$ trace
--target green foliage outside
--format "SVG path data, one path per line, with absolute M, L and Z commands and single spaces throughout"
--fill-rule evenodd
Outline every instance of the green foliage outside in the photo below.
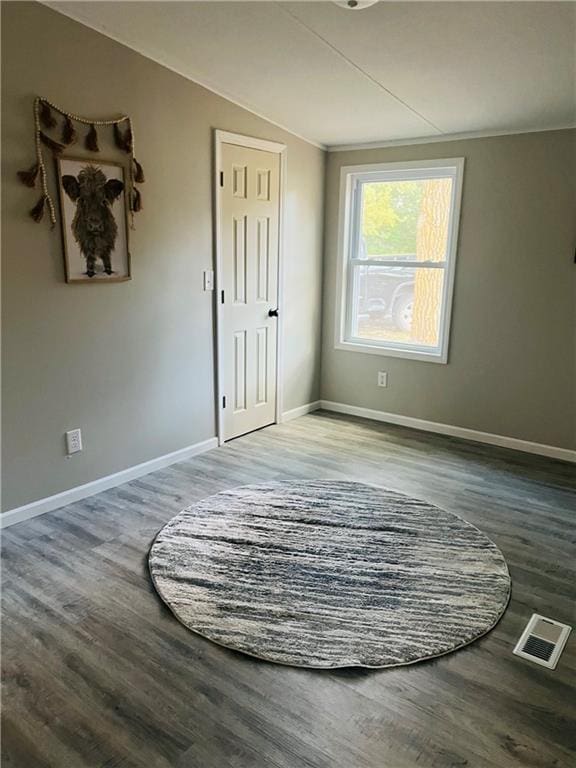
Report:
M 367 183 L 363 185 L 362 216 L 362 234 L 366 251 L 366 257 L 383 255 L 416 254 L 417 225 L 424 188 L 423 181 L 400 181 L 398 182 L 383 182 Z

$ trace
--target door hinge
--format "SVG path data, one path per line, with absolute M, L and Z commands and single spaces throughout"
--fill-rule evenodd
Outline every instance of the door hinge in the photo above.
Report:
M 222 401 L 222 407 L 225 408 L 226 408 L 226 396 L 223 396 Z
M 224 172 L 222 171 L 220 171 L 220 187 L 224 187 Z
M 221 303 L 224 304 L 225 302 L 225 293 L 223 289 L 221 292 Z

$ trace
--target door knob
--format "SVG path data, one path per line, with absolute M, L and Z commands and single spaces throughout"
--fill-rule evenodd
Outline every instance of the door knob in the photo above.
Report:
M 270 309 L 268 312 L 268 316 L 271 317 L 278 317 L 278 309 Z

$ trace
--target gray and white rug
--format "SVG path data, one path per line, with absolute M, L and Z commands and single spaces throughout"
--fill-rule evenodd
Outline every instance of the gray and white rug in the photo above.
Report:
M 214 495 L 176 515 L 159 533 L 150 550 L 149 567 L 157 592 L 185 626 L 217 643 L 269 661 L 304 667 L 384 667 L 408 664 L 446 654 L 484 635 L 498 622 L 509 600 L 510 578 L 503 554 L 482 532 L 459 517 L 426 502 L 379 487 L 354 482 L 322 480 L 249 485 Z

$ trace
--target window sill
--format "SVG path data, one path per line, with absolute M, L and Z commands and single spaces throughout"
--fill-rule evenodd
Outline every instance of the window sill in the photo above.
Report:
M 364 343 L 360 341 L 336 341 L 334 348 L 337 350 L 368 354 L 373 354 L 388 357 L 394 357 L 427 362 L 443 364 L 447 364 L 447 350 L 441 351 L 435 350 L 428 352 L 422 349 L 405 349 L 396 347 L 376 345 L 368 342 Z

